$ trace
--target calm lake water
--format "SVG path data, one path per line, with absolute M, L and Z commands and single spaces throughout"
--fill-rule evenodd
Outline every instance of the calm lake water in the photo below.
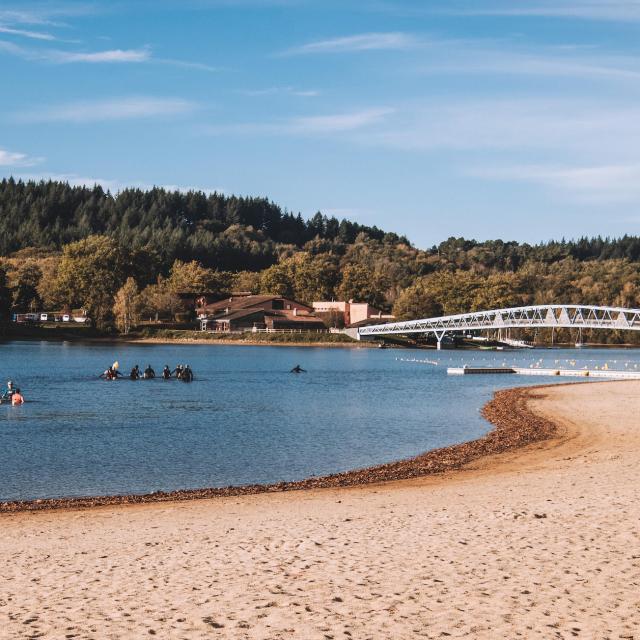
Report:
M 640 352 L 631 350 L 547 350 L 495 352 L 445 350 L 441 352 L 400 350 L 192 345 L 93 345 L 17 341 L 0 344 L 0 383 L 11 377 L 21 388 L 28 402 L 19 408 L 0 404 L 0 500 L 128 493 L 294 480 L 396 460 L 437 447 L 479 437 L 490 428 L 478 412 L 497 387 L 556 382 L 554 378 L 530 378 L 519 376 L 446 376 L 446 366 L 517 364 L 524 367 L 537 362 L 550 366 L 603 366 L 628 370 L 640 367 Z M 143 369 L 150 362 L 158 374 L 165 364 L 190 363 L 197 377 L 193 384 L 162 380 L 105 382 L 96 376 L 117 359 L 124 374 L 137 362 Z M 297 363 L 309 372 L 295 376 L 288 371 Z

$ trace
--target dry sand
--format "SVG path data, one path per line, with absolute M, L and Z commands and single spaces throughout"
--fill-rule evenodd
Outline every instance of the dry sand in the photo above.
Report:
M 531 400 L 532 410 L 556 421 L 561 426 L 559 438 L 479 460 L 464 469 L 434 477 L 364 487 L 270 494 L 176 503 L 0 515 L 0 638 L 147 638 L 354 638 L 640 638 L 640 382 L 603 382 L 546 388 L 543 398 Z

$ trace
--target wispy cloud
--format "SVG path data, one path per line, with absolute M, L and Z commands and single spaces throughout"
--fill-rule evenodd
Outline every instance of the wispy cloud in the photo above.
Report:
M 27 154 L 9 151 L 0 148 L 0 166 L 23 167 L 30 167 L 42 162 L 42 158 L 28 156 Z
M 111 49 L 95 51 L 74 51 L 55 49 L 39 49 L 21 46 L 9 41 L 0 41 L 0 51 L 26 60 L 54 64 L 110 64 L 139 63 L 160 64 L 213 72 L 219 72 L 221 68 L 202 63 L 164 58 L 155 58 L 148 47 L 133 49 Z
M 24 37 L 37 40 L 51 41 L 56 40 L 56 37 L 49 33 L 43 32 L 38 32 L 30 30 L 20 29 L 11 27 L 0 24 L 0 33 Z
M 48 60 L 62 64 L 71 63 L 135 63 L 146 62 L 150 60 L 151 54 L 148 49 L 113 49 L 94 52 L 87 52 L 51 51 L 45 54 Z
M 288 135 L 311 136 L 360 130 L 382 122 L 389 115 L 394 112 L 392 108 L 374 108 L 357 111 L 324 115 L 296 117 L 281 121 L 262 123 L 253 122 L 224 125 L 216 125 L 205 127 L 204 132 L 213 135 L 237 134 L 244 135 Z
M 309 133 L 313 134 L 349 131 L 364 128 L 380 122 L 384 120 L 386 116 L 390 115 L 394 110 L 390 108 L 373 108 L 359 111 L 335 114 L 303 117 L 294 118 L 288 122 L 287 127 L 290 132 L 295 133 Z
M 585 166 L 529 165 L 482 167 L 469 169 L 468 173 L 473 176 L 497 181 L 520 182 L 536 184 L 553 190 L 574 201 L 584 204 L 603 204 L 637 202 L 640 197 L 640 162 L 630 164 Z
M 98 11 L 98 7 L 95 3 L 67 2 L 58 1 L 54 3 L 46 2 L 29 4 L 22 2 L 19 8 L 13 7 L 0 8 L 0 22 L 7 25 L 54 26 L 52 27 L 67 26 L 60 22 L 60 18 L 67 18 L 93 14 Z
M 539 47 L 534 51 L 527 51 L 513 46 L 505 45 L 498 47 L 493 45 L 485 46 L 476 42 L 467 43 L 461 42 L 453 46 L 448 43 L 433 44 L 431 57 L 421 70 L 428 73 L 504 75 L 523 76 L 560 77 L 619 81 L 640 79 L 640 62 L 636 57 L 617 55 L 601 55 L 591 50 L 582 50 L 569 47 Z
M 519 99 L 466 100 L 408 104 L 398 110 L 392 120 L 363 138 L 363 143 L 413 151 L 451 150 L 510 151 L 552 150 L 556 151 L 607 154 L 635 153 L 640 146 L 640 108 L 601 101 L 584 102 L 578 99 L 523 98 Z
M 364 33 L 311 42 L 285 50 L 279 55 L 296 55 L 342 53 L 382 50 L 406 50 L 419 46 L 420 40 L 411 34 L 400 32 L 383 32 L 381 33 Z
M 204 63 L 164 58 L 159 58 L 149 57 L 148 62 L 183 68 L 212 72 L 218 72 L 222 71 L 222 68 Z
M 210 72 L 220 72 L 221 68 L 204 63 L 165 58 L 155 58 L 148 47 L 135 49 L 114 49 L 89 52 L 80 52 L 56 49 L 37 49 L 20 46 L 12 42 L 0 41 L 0 51 L 30 61 L 54 64 L 111 64 L 138 63 L 157 64 Z
M 84 123 L 158 117 L 172 117 L 187 114 L 194 111 L 198 106 L 193 102 L 177 98 L 165 98 L 138 96 L 114 99 L 76 102 L 50 106 L 28 111 L 14 115 L 14 121 L 21 122 L 55 122 Z
M 241 91 L 242 94 L 251 97 L 259 97 L 282 94 L 300 97 L 316 97 L 322 94 L 319 90 L 311 89 L 299 89 L 289 86 L 280 87 L 276 86 L 261 89 L 245 90 Z
M 518 16 L 583 19 L 590 20 L 631 22 L 640 21 L 640 4 L 634 0 L 530 0 L 516 3 L 511 0 L 506 0 L 480 5 L 475 0 L 471 2 L 459 3 L 449 7 L 441 12 L 458 15 L 477 16 Z

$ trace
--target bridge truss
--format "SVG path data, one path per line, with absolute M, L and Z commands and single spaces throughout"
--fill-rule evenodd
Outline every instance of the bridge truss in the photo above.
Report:
M 579 329 L 640 330 L 640 310 L 615 307 L 607 307 L 583 305 L 534 305 L 453 315 L 409 321 L 364 326 L 358 330 L 359 337 L 372 337 L 378 335 L 433 333 L 437 340 L 439 349 L 444 335 L 451 332 L 464 332 L 478 330 L 498 330 L 516 328 L 572 328 Z

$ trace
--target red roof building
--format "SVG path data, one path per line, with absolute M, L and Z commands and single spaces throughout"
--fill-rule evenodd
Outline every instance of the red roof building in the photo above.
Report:
M 312 307 L 285 297 L 269 295 L 239 295 L 208 303 L 202 299 L 202 305 L 197 308 L 198 317 L 201 319 L 203 330 L 226 332 L 272 330 L 288 330 L 311 331 L 326 330 L 325 324 L 314 313 Z

